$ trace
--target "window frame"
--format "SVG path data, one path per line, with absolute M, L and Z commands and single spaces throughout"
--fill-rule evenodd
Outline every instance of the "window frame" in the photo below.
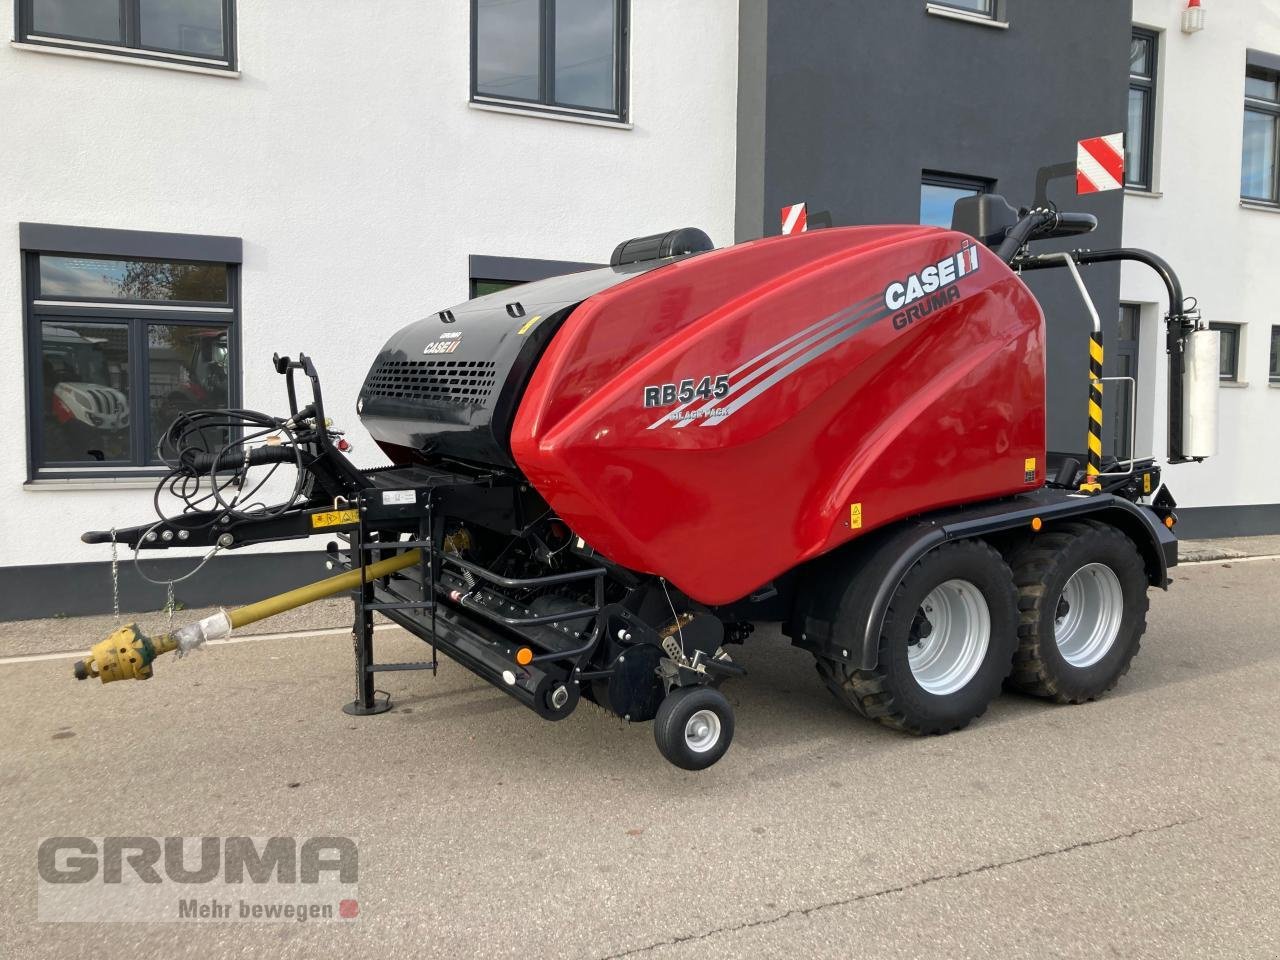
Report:
M 1233 349 L 1231 356 L 1230 372 L 1225 374 L 1221 372 L 1221 363 L 1220 361 L 1219 383 L 1242 384 L 1243 382 L 1240 376 L 1244 330 L 1244 324 L 1231 322 L 1211 322 L 1208 329 L 1218 331 L 1220 334 L 1229 330 L 1234 332 Z M 1222 341 L 1220 336 L 1220 350 L 1222 347 Z
M 150 432 L 157 427 L 151 422 L 149 384 L 150 355 L 146 332 L 151 324 L 226 327 L 228 350 L 228 406 L 242 407 L 243 375 L 241 333 L 241 243 L 235 238 L 161 234 L 24 223 L 20 225 L 21 286 L 23 298 L 23 345 L 28 483 L 47 480 L 153 478 L 167 474 L 166 468 L 153 462 Z M 60 320 L 77 323 L 125 324 L 128 329 L 131 439 L 129 460 L 102 463 L 68 462 L 44 463 L 42 323 Z M 228 272 L 228 301 L 214 306 L 180 302 L 124 300 L 39 299 L 39 256 L 143 257 L 159 260 L 196 260 L 226 264 Z M 173 237 L 182 255 L 162 256 L 165 243 Z M 108 252 L 114 239 L 123 248 L 117 253 Z M 217 256 L 200 257 L 201 249 Z
M 1278 100 L 1270 101 L 1249 96 L 1246 89 L 1243 106 L 1242 127 L 1246 115 L 1251 112 L 1261 114 L 1271 119 L 1275 131 L 1273 141 L 1273 173 L 1269 196 L 1265 198 L 1246 195 L 1241 182 L 1240 199 L 1242 203 L 1280 208 L 1280 58 L 1247 51 L 1245 78 L 1264 76 L 1277 84 Z M 1243 176 L 1244 153 L 1242 149 L 1242 180 Z
M 1270 332 L 1269 346 L 1270 350 L 1268 373 L 1268 383 L 1280 386 L 1280 325 L 1272 325 Z
M 997 180 L 992 178 L 950 173 L 946 172 L 926 169 L 922 170 L 919 182 L 919 188 L 922 193 L 924 186 L 934 186 L 944 188 L 972 190 L 979 196 L 994 193 L 996 188 Z M 918 193 L 917 200 L 922 199 Z M 949 223 L 945 229 L 951 228 Z
M 220 58 L 199 56 L 185 52 L 143 45 L 141 41 L 141 0 L 119 0 L 124 39 L 119 43 L 45 32 L 36 32 L 34 28 L 34 0 L 15 0 L 15 36 L 20 43 L 59 49 L 88 51 L 132 58 L 145 61 L 184 65 L 234 73 L 237 69 L 236 16 L 236 0 L 221 0 L 223 29 L 224 56 Z
M 629 124 L 630 0 L 610 0 L 615 5 L 614 58 L 614 82 L 617 110 L 607 110 L 557 102 L 554 98 L 555 45 L 555 19 L 557 0 L 538 0 L 540 11 L 539 58 L 539 97 L 535 99 L 481 93 L 478 88 L 478 0 L 470 0 L 470 101 L 478 105 L 503 107 L 560 117 L 586 118 L 621 124 Z
M 1151 193 L 1154 189 L 1154 163 L 1160 44 L 1158 32 L 1144 27 L 1132 26 L 1131 39 L 1143 39 L 1148 43 L 1150 76 L 1143 76 L 1130 72 L 1128 88 L 1130 92 L 1138 89 L 1144 93 L 1146 106 L 1142 120 L 1144 149 L 1139 157 L 1137 179 L 1130 179 L 1131 172 L 1126 164 L 1124 183 L 1125 189 Z M 1126 120 L 1126 137 L 1128 132 Z
M 1002 0 L 979 0 L 987 5 L 987 11 L 975 10 L 968 6 L 961 0 L 929 0 L 930 5 L 947 8 L 972 17 L 993 20 L 997 20 Z

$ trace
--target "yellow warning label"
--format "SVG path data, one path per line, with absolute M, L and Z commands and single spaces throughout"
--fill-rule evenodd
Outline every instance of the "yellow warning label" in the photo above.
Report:
M 541 319 L 540 315 L 535 315 L 522 325 L 517 332 L 517 334 L 523 336 Z
M 1143 491 L 1144 495 L 1151 493 L 1152 487 L 1151 473 L 1143 473 Z
M 345 509 L 341 510 L 322 512 L 311 515 L 311 522 L 313 529 L 321 529 L 331 527 L 347 525 L 354 525 L 359 523 L 359 509 Z
M 1029 484 L 1035 482 L 1037 466 L 1037 458 L 1026 458 L 1024 461 L 1024 482 Z
M 850 518 L 849 525 L 851 529 L 860 529 L 862 525 L 862 506 L 861 502 L 850 504 Z

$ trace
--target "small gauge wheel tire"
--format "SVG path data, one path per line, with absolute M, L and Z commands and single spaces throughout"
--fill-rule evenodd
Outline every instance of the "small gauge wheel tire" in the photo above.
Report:
M 675 688 L 660 702 L 654 722 L 654 736 L 659 751 L 671 764 L 686 770 L 700 770 L 708 768 L 722 758 L 729 748 L 734 734 L 734 717 L 731 705 L 719 690 L 704 686 Z

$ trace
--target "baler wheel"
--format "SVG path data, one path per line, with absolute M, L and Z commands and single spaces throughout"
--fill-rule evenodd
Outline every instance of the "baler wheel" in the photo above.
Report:
M 659 750 L 670 763 L 687 770 L 700 770 L 712 766 L 727 752 L 734 734 L 734 717 L 731 705 L 719 690 L 705 686 L 674 688 L 660 703 L 654 722 L 654 735 Z
M 903 579 L 890 602 L 880 634 L 877 665 L 867 671 L 841 661 L 818 659 L 818 671 L 834 695 L 861 715 L 895 729 L 917 734 L 943 734 L 963 727 L 984 712 L 1008 674 L 1016 641 L 1017 607 L 1011 571 L 999 553 L 983 541 L 971 540 L 942 545 L 917 562 Z
M 1095 699 L 1114 687 L 1129 668 L 1139 648 L 1148 608 L 1147 579 L 1142 559 L 1131 540 L 1118 529 L 1095 521 L 1064 524 L 1033 538 L 1010 557 L 1019 594 L 1019 640 L 1008 685 L 1025 692 L 1064 703 L 1079 703 Z

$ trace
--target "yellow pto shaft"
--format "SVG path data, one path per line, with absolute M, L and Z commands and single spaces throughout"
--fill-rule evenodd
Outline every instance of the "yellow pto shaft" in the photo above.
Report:
M 358 588 L 362 582 L 379 579 L 421 562 L 421 552 L 415 549 L 358 569 L 351 570 L 227 612 L 222 611 L 202 621 L 186 625 L 170 635 L 153 639 L 148 637 L 134 624 L 119 628 L 104 640 L 94 645 L 87 657 L 74 663 L 76 679 L 100 678 L 104 683 L 125 679 L 149 679 L 152 675 L 152 663 L 159 656 L 177 649 L 189 650 L 208 640 L 226 637 L 233 630 L 328 597 Z

